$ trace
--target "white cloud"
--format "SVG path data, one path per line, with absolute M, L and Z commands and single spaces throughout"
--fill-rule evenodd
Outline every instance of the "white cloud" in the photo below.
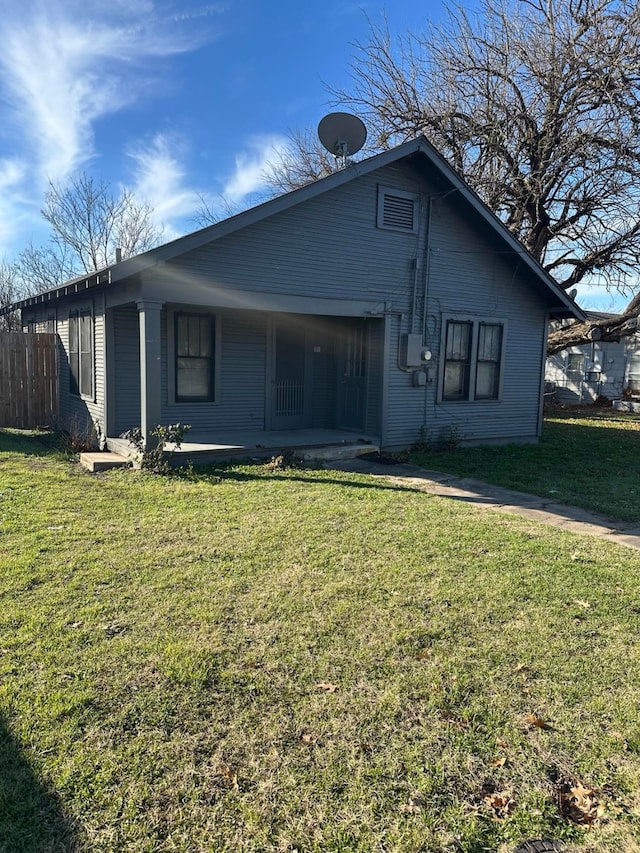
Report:
M 235 168 L 233 174 L 227 179 L 222 194 L 232 205 L 239 205 L 250 196 L 266 188 L 266 177 L 272 164 L 282 158 L 288 146 L 288 141 L 285 137 L 277 135 L 260 135 L 252 138 L 246 149 L 238 154 L 235 159 Z
M 18 159 L 2 159 L 0 163 L 0 259 L 8 255 L 15 235 L 18 231 L 25 214 L 22 208 L 20 192 L 20 187 L 24 180 L 27 170 L 26 163 Z
M 200 195 L 186 184 L 186 172 L 179 158 L 183 151 L 184 146 L 179 141 L 164 134 L 158 134 L 148 142 L 140 142 L 128 152 L 135 164 L 133 189 L 137 198 L 151 205 L 153 209 L 153 218 L 156 224 L 165 226 L 165 235 L 168 239 L 181 233 L 179 222 L 187 217 L 194 218 L 200 206 Z
M 210 17 L 223 10 L 214 4 L 204 7 L 174 0 L 53 0 L 0 0 L 0 241 L 0 252 L 9 252 L 35 238 L 39 240 L 47 234 L 38 212 L 49 180 L 63 181 L 79 168 L 87 168 L 96 154 L 96 123 L 158 93 L 166 65 L 162 60 L 202 45 L 214 35 L 212 25 L 190 23 L 191 17 Z M 164 156 L 164 168 L 170 168 L 165 178 L 165 198 L 161 204 L 179 206 L 177 165 Z M 155 171 L 150 160 L 140 167 L 141 174 Z M 155 152 L 157 161 L 163 158 L 159 147 Z M 173 194 L 168 190 L 171 179 L 175 182 Z M 178 18 L 174 13 L 177 5 L 183 13 Z
M 27 1 L 0 19 L 0 39 L 3 45 L 0 55 L 0 83 L 11 109 L 11 128 L 34 153 L 41 180 L 62 180 L 93 156 L 93 125 L 96 120 L 127 107 L 140 93 L 140 87 L 131 84 L 130 77 L 136 75 L 144 90 L 143 66 L 149 58 L 167 56 L 188 49 L 191 45 L 182 37 L 154 24 L 153 5 L 146 1 L 110 6 L 107 14 L 104 4 L 88 2 L 81 7 L 70 1 L 57 3 L 51 0 L 45 6 Z

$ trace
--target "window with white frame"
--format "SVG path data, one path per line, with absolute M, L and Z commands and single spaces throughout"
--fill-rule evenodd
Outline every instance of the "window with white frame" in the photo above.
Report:
M 94 393 L 94 329 L 93 316 L 91 308 L 80 309 L 69 313 L 69 353 L 70 383 L 69 387 L 70 393 L 84 398 L 93 399 Z
M 504 355 L 505 321 L 489 319 L 445 318 L 443 322 L 444 341 L 443 348 L 440 400 L 445 401 L 468 401 L 499 400 L 501 393 L 501 383 Z

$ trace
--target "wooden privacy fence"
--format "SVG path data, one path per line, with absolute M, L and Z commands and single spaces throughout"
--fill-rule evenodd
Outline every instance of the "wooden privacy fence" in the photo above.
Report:
M 9 427 L 29 429 L 53 424 L 58 412 L 57 373 L 57 338 L 56 334 L 42 333 L 0 332 L 0 427 Z

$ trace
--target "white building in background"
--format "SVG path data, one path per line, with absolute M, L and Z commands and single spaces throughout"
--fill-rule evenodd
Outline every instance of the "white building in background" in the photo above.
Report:
M 567 405 L 576 405 L 592 403 L 600 396 L 613 400 L 620 399 L 625 391 L 636 391 L 640 396 L 640 333 L 622 338 L 619 342 L 604 342 L 596 341 L 580 346 L 571 347 L 548 358 L 546 363 L 545 378 L 547 385 L 547 393 L 554 401 Z M 598 312 L 586 312 L 589 319 L 600 320 L 612 318 L 617 315 Z

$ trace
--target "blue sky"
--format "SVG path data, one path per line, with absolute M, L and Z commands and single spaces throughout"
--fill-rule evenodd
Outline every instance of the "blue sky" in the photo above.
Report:
M 258 194 L 265 160 L 286 142 L 288 130 L 314 126 L 329 108 L 327 85 L 346 83 L 353 41 L 368 36 L 367 16 L 380 22 L 384 4 L 305 0 L 230 0 L 210 3 L 185 0 L 0 0 L 0 219 L 0 257 L 10 257 L 31 241 L 41 243 L 47 233 L 38 212 L 49 180 L 62 181 L 78 169 L 131 188 L 151 203 L 170 236 L 193 229 L 201 193 L 213 201 L 223 195 L 234 205 L 246 204 Z M 421 26 L 430 4 L 406 1 L 387 13 L 391 26 L 399 30 Z
M 134 189 L 138 196 L 151 204 L 167 238 L 193 230 L 202 195 L 214 208 L 223 195 L 234 206 L 244 206 L 260 198 L 261 177 L 268 159 L 285 144 L 289 130 L 313 127 L 332 108 L 327 86 L 347 85 L 354 41 L 367 41 L 368 18 L 377 24 L 385 13 L 392 33 L 421 29 L 427 19 L 442 14 L 441 2 L 418 0 L 354 2 L 347 0 L 224 0 L 209 3 L 186 0 L 0 0 L 0 209 L 0 259 L 10 259 L 29 243 L 43 244 L 48 234 L 39 212 L 49 180 L 63 181 L 80 168 L 109 182 Z M 590 297 L 588 307 L 609 308 L 611 299 Z

